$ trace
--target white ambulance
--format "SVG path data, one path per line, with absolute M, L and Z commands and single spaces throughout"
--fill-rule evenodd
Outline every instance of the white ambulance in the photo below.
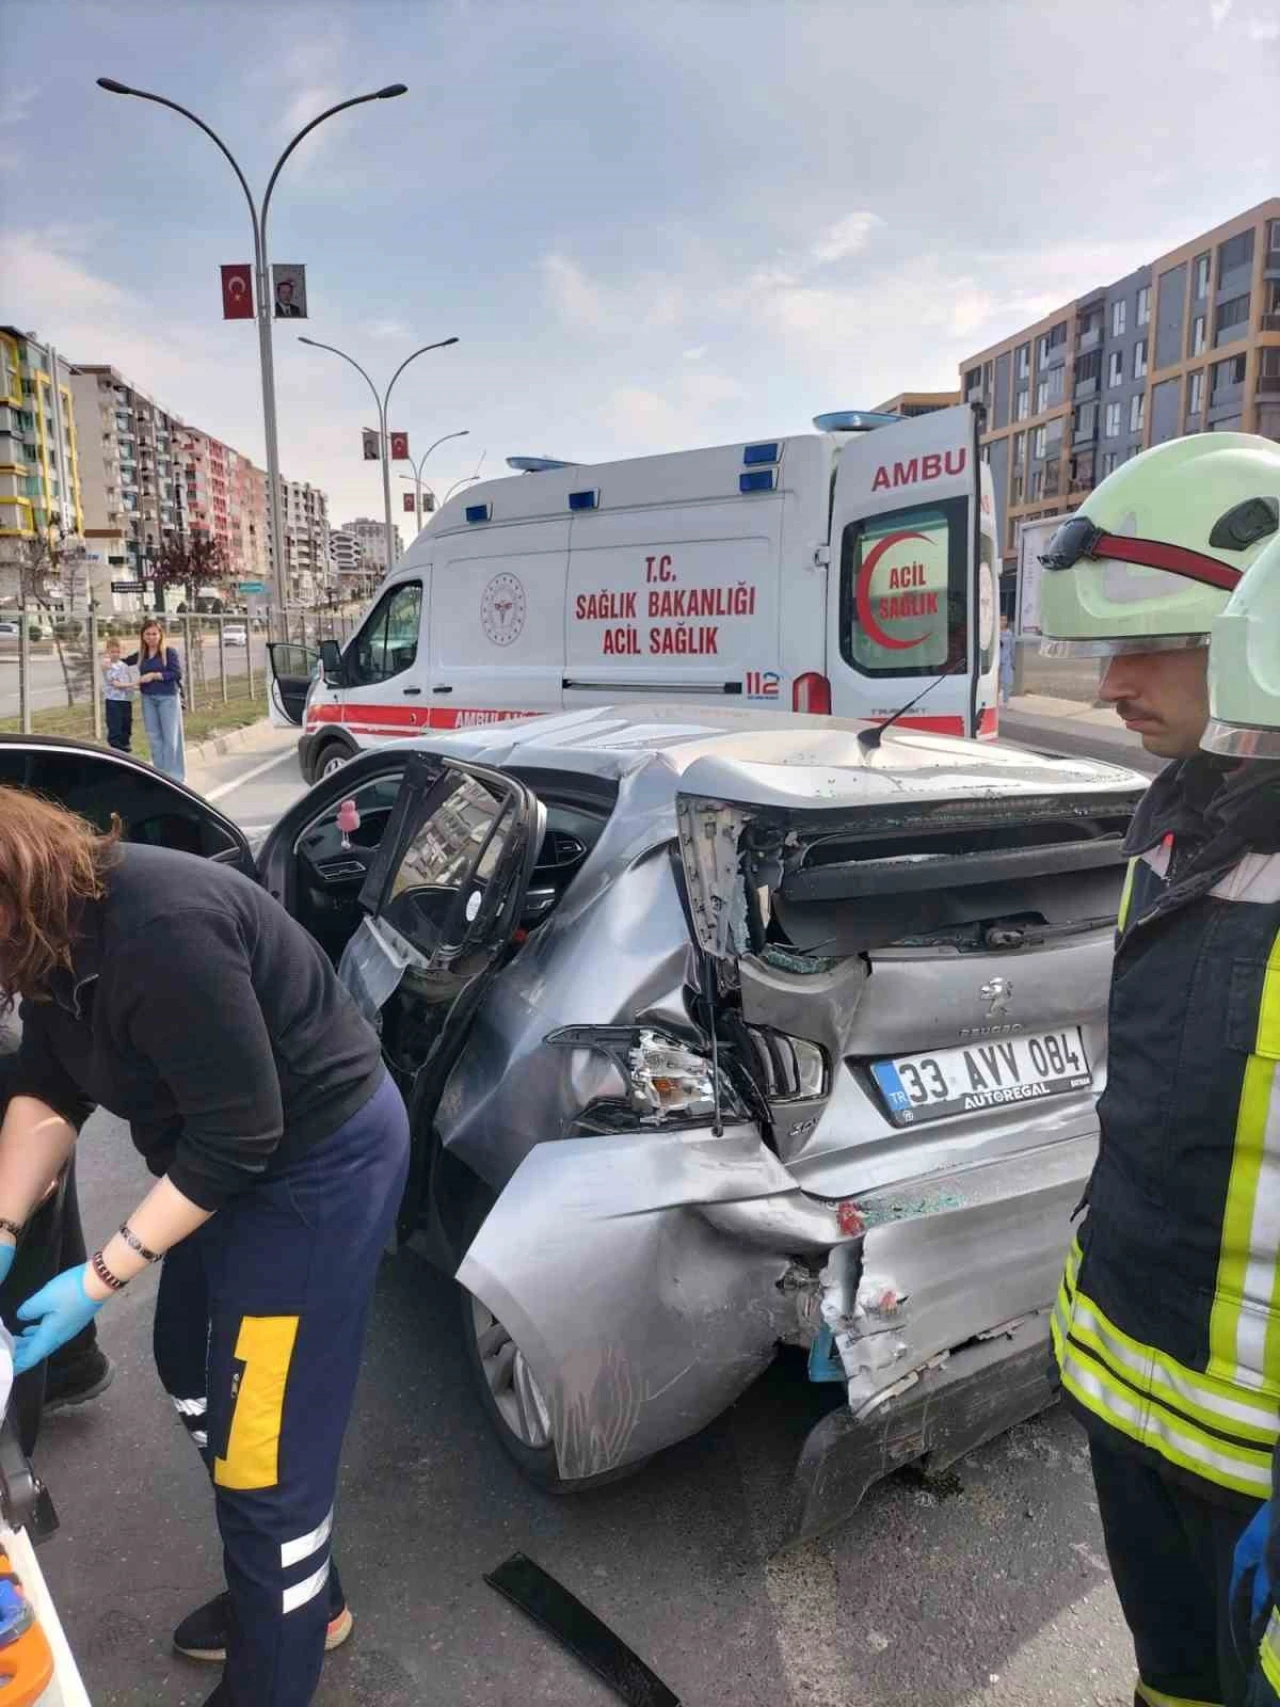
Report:
M 917 700 L 902 721 L 912 728 L 993 737 L 997 726 L 997 526 L 989 472 L 978 456 L 978 416 L 963 405 L 908 420 L 853 411 L 816 417 L 814 433 L 592 465 L 512 458 L 523 473 L 470 487 L 442 506 L 386 581 L 345 649 L 326 642 L 319 656 L 279 642 L 271 647 L 273 717 L 303 725 L 299 759 L 311 780 L 341 765 L 360 749 L 427 729 L 460 727 L 602 704 L 720 703 L 885 720 Z

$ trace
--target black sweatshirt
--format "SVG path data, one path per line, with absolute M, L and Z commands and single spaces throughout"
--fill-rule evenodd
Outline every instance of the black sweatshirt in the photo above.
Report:
M 259 1178 L 277 1172 L 350 1118 L 374 1092 L 383 1074 L 378 1039 L 359 1013 L 318 945 L 262 888 L 225 865 L 164 849 L 131 844 L 107 874 L 105 898 L 84 907 L 71 972 L 54 975 L 51 1000 L 22 1002 L 23 1035 L 12 1094 L 36 1096 L 78 1127 L 97 1103 L 130 1122 L 133 1140 L 153 1174 L 166 1174 L 181 1192 L 204 1209 L 216 1210 Z

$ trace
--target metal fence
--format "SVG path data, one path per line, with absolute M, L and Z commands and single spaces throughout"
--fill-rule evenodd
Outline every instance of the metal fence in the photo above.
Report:
M 0 731 L 63 735 L 102 742 L 105 728 L 103 667 L 108 640 L 118 638 L 124 658 L 138 651 L 138 619 L 114 620 L 95 613 L 50 624 L 43 616 L 22 612 L 0 621 Z M 253 721 L 267 712 L 267 622 L 246 617 L 164 613 L 161 617 L 167 644 L 178 653 L 183 669 L 183 700 L 190 738 Z M 134 715 L 134 750 L 147 753 L 140 716 Z

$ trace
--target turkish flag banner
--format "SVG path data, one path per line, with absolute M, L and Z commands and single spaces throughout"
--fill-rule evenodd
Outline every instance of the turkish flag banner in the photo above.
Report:
M 408 460 L 410 456 L 408 434 L 403 432 L 390 432 L 391 460 Z
M 223 318 L 229 320 L 246 318 L 253 319 L 255 314 L 252 283 L 252 268 L 250 263 L 221 265 L 221 279 Z
M 410 493 L 403 494 L 403 511 L 416 513 L 416 505 L 415 496 Z

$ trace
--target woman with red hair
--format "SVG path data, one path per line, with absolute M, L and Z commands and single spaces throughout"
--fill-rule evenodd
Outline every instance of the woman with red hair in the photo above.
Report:
M 129 845 L 26 790 L 0 786 L 0 993 L 21 1000 L 23 1034 L 0 1134 L 0 1282 L 28 1220 L 70 1157 L 80 1125 L 97 1104 L 130 1122 L 132 1140 L 158 1181 L 114 1235 L 18 1306 L 16 1370 L 22 1373 L 74 1338 L 145 1267 L 162 1259 L 154 1340 L 161 1377 L 212 1475 L 229 1591 L 186 1619 L 175 1640 L 184 1653 L 226 1662 L 210 1707 L 304 1707 L 312 1698 L 325 1648 L 345 1639 L 351 1623 L 330 1555 L 334 1487 L 380 1253 L 391 1231 L 407 1174 L 408 1132 L 404 1104 L 382 1065 L 379 1044 L 316 943 L 259 886 L 222 864 L 151 846 Z

